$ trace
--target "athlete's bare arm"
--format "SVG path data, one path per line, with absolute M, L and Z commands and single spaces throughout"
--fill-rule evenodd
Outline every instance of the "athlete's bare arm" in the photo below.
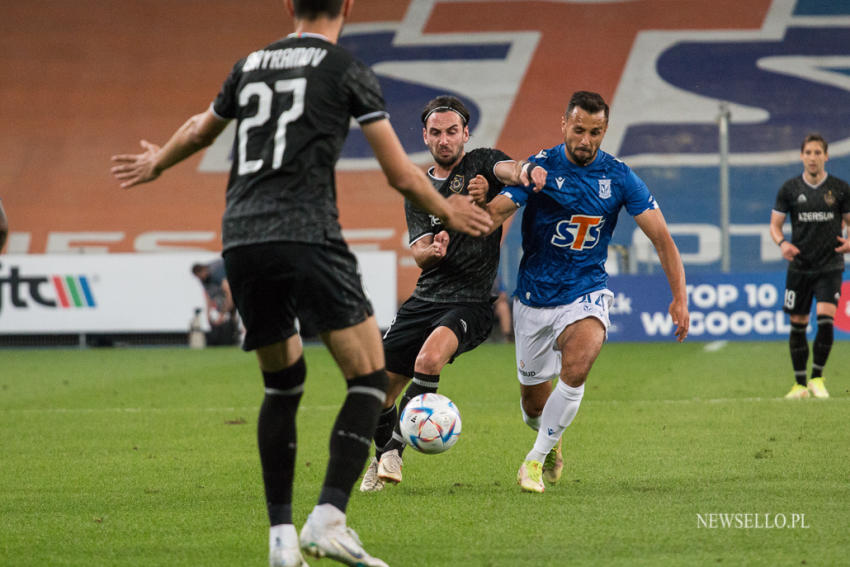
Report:
M 505 185 L 533 185 L 534 192 L 539 192 L 544 187 L 547 175 L 547 171 L 542 167 L 526 161 L 515 161 L 511 160 L 497 163 L 494 168 L 494 172 L 497 178 Z
M 543 189 L 548 172 L 540 166 L 532 166 L 529 162 L 521 161 L 507 160 L 496 163 L 494 167 L 494 173 L 498 180 L 505 185 L 533 185 L 534 192 L 538 192 Z M 478 175 L 469 182 L 467 189 L 474 202 L 481 207 L 486 207 L 486 199 L 489 189 L 489 184 L 483 175 Z M 527 176 L 530 170 L 532 177 Z
M 121 182 L 121 188 L 127 188 L 155 180 L 165 170 L 211 144 L 227 125 L 228 121 L 220 118 L 209 109 L 204 112 L 190 117 L 171 137 L 163 148 L 146 140 L 139 141 L 145 152 L 139 154 L 122 154 L 111 157 L 114 165 L 111 169 L 112 174 Z
M 493 222 L 493 226 L 489 232 L 493 232 L 500 226 L 513 214 L 518 210 L 518 206 L 510 198 L 500 194 L 496 196 L 487 203 L 486 209 Z
M 680 343 L 687 337 L 689 327 L 689 315 L 687 301 L 685 273 L 682 261 L 677 247 L 670 233 L 663 215 L 659 209 L 649 209 L 634 217 L 637 224 L 650 240 L 655 248 L 669 284 L 673 298 L 668 310 L 674 323 L 677 327 L 674 333 Z
M 382 168 L 390 185 L 420 208 L 440 218 L 448 228 L 476 236 L 480 236 L 488 231 L 492 224 L 487 214 L 473 205 L 471 197 L 454 195 L 446 199 L 436 191 L 421 169 L 411 162 L 400 143 L 388 119 L 382 119 L 363 125 L 362 130 Z

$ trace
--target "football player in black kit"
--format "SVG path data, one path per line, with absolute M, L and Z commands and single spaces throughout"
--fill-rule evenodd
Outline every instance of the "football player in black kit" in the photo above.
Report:
M 390 381 L 385 404 L 375 434 L 376 458 L 372 459 L 359 488 L 365 492 L 381 491 L 385 482 L 401 482 L 402 454 L 405 445 L 399 431 L 398 409 L 394 403 L 406 384 L 412 380 L 398 405 L 401 409 L 417 394 L 437 392 L 441 369 L 457 356 L 476 347 L 488 337 L 493 323 L 491 290 L 498 268 L 501 238 L 501 227 L 485 238 L 477 238 L 457 233 L 407 199 L 405 209 L 410 247 L 415 260 L 422 271 L 412 295 L 401 307 L 384 337 L 384 345 Z M 467 194 L 471 191 L 486 192 L 486 201 L 499 193 L 504 185 L 534 184 L 539 190 L 545 183 L 546 171 L 539 167 L 529 168 L 528 162 L 517 162 L 498 149 L 481 148 L 466 153 L 463 146 L 469 139 L 469 113 L 462 101 L 453 96 L 443 95 L 430 100 L 422 110 L 423 138 L 435 162 L 428 172 L 431 183 L 444 195 Z
M 824 383 L 823 370 L 833 343 L 833 323 L 840 294 L 844 264 L 843 254 L 850 252 L 850 241 L 843 236 L 844 225 L 850 223 L 850 188 L 845 181 L 827 174 L 824 163 L 828 160 L 827 143 L 819 134 L 809 134 L 801 145 L 801 158 L 804 165 L 803 174 L 786 181 L 780 189 L 771 215 L 770 232 L 773 239 L 780 247 L 784 258 L 789 261 L 784 298 L 784 311 L 788 313 L 791 326 L 789 342 L 791 360 L 796 382 L 785 397 L 791 399 L 813 397 L 826 399 L 829 395 Z M 817 331 L 812 347 L 812 374 L 807 383 L 807 368 L 809 349 L 806 335 L 813 297 L 816 303 Z M 790 215 L 792 232 L 789 240 L 782 234 L 786 215 Z
M 125 188 L 156 179 L 161 172 L 210 144 L 232 119 L 237 120 L 237 133 L 222 225 L 223 255 L 232 293 L 246 329 L 243 349 L 256 351 L 266 391 L 259 415 L 258 442 L 270 524 L 269 563 L 273 566 L 305 565 L 299 548 L 314 557 L 329 557 L 347 565 L 386 566 L 385 562 L 366 553 L 357 535 L 347 526 L 345 513 L 350 493 L 365 464 L 388 384 L 380 333 L 371 306 L 363 292 L 356 261 L 342 237 L 338 219 L 334 168 L 353 116 L 359 124 L 391 186 L 452 229 L 478 236 L 493 227 L 487 214 L 462 195 L 447 200 L 436 191 L 422 171 L 408 159 L 390 124 L 377 78 L 369 68 L 336 44 L 354 0 L 286 0 L 285 6 L 294 18 L 295 32 L 237 61 L 209 110 L 190 118 L 161 148 L 144 140 L 142 154 L 114 156 L 112 172 Z M 326 476 L 317 504 L 298 535 L 293 524 L 292 499 L 296 445 L 296 414 L 306 377 L 302 343 L 295 327 L 295 317 L 317 330 L 332 354 L 347 383 L 347 394 L 332 430 Z

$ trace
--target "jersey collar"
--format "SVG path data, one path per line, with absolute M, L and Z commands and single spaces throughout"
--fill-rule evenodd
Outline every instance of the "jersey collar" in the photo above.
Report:
M 829 176 L 828 172 L 821 181 L 821 182 L 815 185 L 812 184 L 807 181 L 805 175 L 805 171 L 801 176 L 803 181 L 806 186 L 813 189 L 817 189 L 823 185 L 825 183 Z
M 287 38 L 305 38 L 309 37 L 323 40 L 330 43 L 330 40 L 325 36 L 321 34 L 309 32 L 305 32 L 301 33 L 292 33 L 287 36 Z

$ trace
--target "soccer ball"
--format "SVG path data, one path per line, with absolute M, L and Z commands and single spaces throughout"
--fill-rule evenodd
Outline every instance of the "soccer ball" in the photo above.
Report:
M 434 454 L 446 451 L 456 443 L 461 432 L 461 416 L 455 404 L 448 397 L 435 393 L 425 393 L 412 398 L 402 412 L 400 420 L 400 429 L 405 442 L 418 451 L 428 454 Z

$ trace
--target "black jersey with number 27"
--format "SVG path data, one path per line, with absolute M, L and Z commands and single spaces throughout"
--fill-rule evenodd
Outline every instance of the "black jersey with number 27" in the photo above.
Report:
M 360 125 L 388 117 L 377 79 L 371 69 L 340 47 L 317 35 L 293 34 L 249 55 L 235 64 L 212 105 L 213 112 L 223 119 L 237 119 L 232 168 L 226 194 L 226 207 L 222 224 L 223 250 L 243 245 L 279 241 L 321 243 L 342 238 L 338 219 L 334 167 L 348 132 L 352 116 Z

